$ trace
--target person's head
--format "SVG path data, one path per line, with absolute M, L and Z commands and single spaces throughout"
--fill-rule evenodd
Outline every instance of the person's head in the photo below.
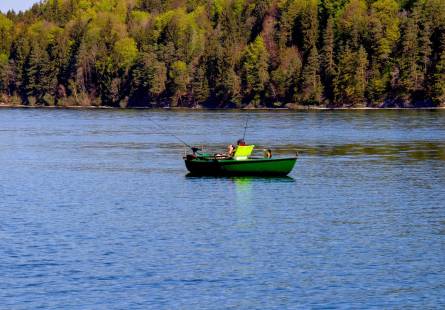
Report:
M 241 146 L 245 146 L 246 144 L 244 140 L 245 139 L 240 139 L 237 141 L 237 145 Z

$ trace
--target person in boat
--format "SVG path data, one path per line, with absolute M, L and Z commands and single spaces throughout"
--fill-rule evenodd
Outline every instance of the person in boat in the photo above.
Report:
M 246 146 L 246 143 L 244 139 L 239 139 L 237 142 L 237 146 Z
M 266 149 L 264 153 L 264 158 L 269 159 L 273 158 L 272 157 L 272 151 L 270 149 Z
M 235 149 L 234 145 L 230 144 L 228 147 L 227 154 L 229 157 L 233 157 L 233 156 L 235 153 Z
M 215 159 L 229 159 L 233 157 L 235 153 L 236 150 L 234 146 L 232 144 L 228 146 L 227 151 L 226 153 L 218 153 L 214 154 Z

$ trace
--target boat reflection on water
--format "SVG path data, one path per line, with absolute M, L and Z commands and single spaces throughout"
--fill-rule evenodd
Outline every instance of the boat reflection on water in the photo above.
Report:
M 296 182 L 295 179 L 289 176 L 276 176 L 272 177 L 264 176 L 199 176 L 189 173 L 185 177 L 192 180 L 197 181 L 211 182 L 224 181 L 225 183 L 234 184 L 234 193 L 235 191 L 237 205 L 245 205 L 249 203 L 252 199 L 252 192 L 257 184 L 274 183 L 274 184 L 281 183 L 292 183 Z
M 248 177 L 235 177 L 230 181 L 233 181 L 234 187 L 234 197 L 233 204 L 236 217 L 234 218 L 236 223 L 237 229 L 244 232 L 252 231 L 253 228 L 257 225 L 255 215 L 255 203 L 253 186 L 253 182 L 252 178 Z M 249 244 L 245 243 L 242 246 L 246 252 L 244 257 L 252 257 Z
M 255 189 L 257 185 L 261 187 L 265 184 L 290 183 L 296 182 L 295 179 L 289 176 L 199 176 L 189 173 L 185 177 L 195 182 L 199 182 L 212 183 L 211 187 L 220 181 L 225 184 L 230 186 L 227 189 L 234 194 L 236 198 L 236 206 L 246 206 L 255 200 L 252 193 Z M 234 186 L 229 185 L 233 183 Z
M 228 176 L 220 175 L 214 176 L 204 175 L 202 176 L 189 173 L 184 177 L 192 179 L 215 180 L 219 179 L 228 180 L 233 180 L 237 183 L 245 184 L 254 181 L 270 182 L 289 183 L 295 182 L 295 179 L 289 176 Z
M 243 176 L 198 176 L 191 174 L 187 174 L 186 178 L 190 180 L 194 183 L 207 184 L 204 186 L 217 187 L 222 187 L 228 197 L 232 197 L 228 200 L 228 205 L 233 211 L 233 219 L 236 226 L 240 231 L 248 233 L 252 232 L 257 225 L 258 215 L 257 217 L 258 207 L 258 195 L 267 184 L 278 186 L 283 183 L 293 183 L 297 181 L 293 178 L 288 176 L 280 177 L 265 177 Z M 246 250 L 245 257 L 254 256 L 254 252 L 250 250 L 251 245 L 245 244 L 239 248 Z M 262 211 L 268 212 L 267 207 Z
M 252 200 L 253 202 L 252 195 L 252 190 L 255 186 L 255 183 L 291 183 L 296 181 L 287 175 L 283 177 L 233 177 L 229 178 L 235 185 L 236 199 L 237 205 L 241 206 L 245 206 L 249 205 Z

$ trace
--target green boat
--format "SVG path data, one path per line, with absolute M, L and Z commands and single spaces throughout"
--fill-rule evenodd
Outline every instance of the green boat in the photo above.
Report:
M 253 157 L 249 155 L 253 152 L 254 145 L 248 146 L 238 146 L 233 156 L 221 154 L 211 154 L 199 153 L 199 149 L 193 148 L 193 153 L 184 157 L 186 167 L 192 175 L 212 175 L 217 176 L 221 175 L 234 176 L 286 176 L 291 172 L 296 162 L 297 157 L 283 158 L 269 158 Z

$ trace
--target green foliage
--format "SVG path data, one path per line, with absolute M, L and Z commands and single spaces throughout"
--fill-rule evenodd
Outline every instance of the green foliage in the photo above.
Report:
M 57 85 L 56 74 L 49 57 L 48 53 L 36 44 L 31 47 L 31 50 L 27 60 L 25 72 L 25 85 L 26 95 L 36 103 L 43 104 L 49 104 L 49 102 L 44 99 L 47 95 L 54 97 Z
M 169 76 L 171 83 L 170 90 L 173 96 L 172 103 L 173 107 L 179 105 L 182 103 L 182 97 L 186 95 L 187 91 L 187 86 L 189 82 L 190 78 L 188 73 L 187 64 L 182 61 L 175 61 L 171 66 L 169 70 Z
M 400 22 L 398 15 L 399 9 L 398 3 L 394 0 L 378 0 L 372 4 L 371 18 L 371 22 L 373 33 L 373 39 L 376 45 L 376 56 L 380 61 L 384 61 L 391 55 L 392 51 L 400 36 L 399 26 Z
M 299 103 L 312 105 L 354 105 L 366 103 L 372 105 L 396 102 L 403 105 L 429 102 L 442 105 L 445 95 L 444 68 L 445 4 L 443 0 L 406 1 L 400 0 L 174 0 L 45 0 L 23 14 L 0 14 L 0 96 L 20 97 L 24 103 L 49 105 L 64 104 L 127 106 L 158 106 L 169 105 L 192 106 L 201 104 L 212 107 L 279 106 L 290 103 Z
M 135 40 L 132 38 L 127 37 L 119 40 L 115 42 L 114 48 L 115 60 L 118 67 L 123 68 L 128 68 L 132 65 L 136 59 L 138 55 L 138 51 Z
M 282 102 L 289 102 L 291 98 L 293 98 L 297 90 L 298 84 L 298 78 L 300 74 L 302 66 L 302 62 L 299 54 L 297 48 L 286 48 L 280 52 L 280 61 L 279 65 L 276 70 L 273 71 L 271 77 L 273 88 L 273 92 L 272 96 L 273 98 Z
M 7 17 L 0 13 L 0 53 L 4 53 L 4 54 L 8 55 L 12 40 L 12 35 L 11 31 L 13 27 L 13 22 L 7 18 Z
M 210 94 L 210 90 L 209 88 L 208 81 L 206 78 L 206 74 L 205 69 L 203 65 L 199 65 L 196 69 L 193 77 L 192 86 L 193 97 L 194 99 L 197 103 L 202 103 L 209 99 Z
M 345 42 L 342 44 L 348 44 L 348 40 L 352 43 L 352 46 L 357 47 L 364 42 L 367 36 L 368 28 L 368 10 L 367 3 L 363 0 L 350 0 L 350 2 L 338 13 L 337 22 L 340 34 L 339 38 Z
M 321 102 L 321 98 L 323 90 L 323 87 L 321 83 L 320 72 L 319 58 L 318 51 L 315 45 L 310 51 L 307 61 L 303 71 L 302 78 L 302 83 L 301 92 L 298 98 L 301 101 L 306 104 L 318 104 Z
M 404 25 L 404 29 L 401 50 L 403 57 L 399 57 L 398 65 L 400 69 L 400 74 L 398 80 L 399 91 L 402 98 L 409 98 L 411 94 L 419 89 L 421 80 L 421 74 L 418 62 L 418 51 L 419 53 L 418 39 L 419 29 L 416 18 L 406 18 Z
M 251 97 L 255 104 L 259 104 L 266 86 L 269 80 L 268 66 L 269 56 L 262 37 L 258 36 L 255 41 L 248 45 L 245 50 L 242 63 L 243 71 L 243 83 L 246 89 L 246 94 Z
M 367 88 L 368 96 L 368 100 L 378 104 L 381 104 L 384 100 L 390 86 L 390 73 L 388 70 L 384 71 L 381 68 L 381 64 L 375 59 L 374 59 L 370 69 L 369 76 L 369 80 Z
M 282 18 L 280 22 L 281 32 L 280 41 L 281 45 L 297 45 L 299 49 L 307 52 L 316 44 L 318 36 L 318 0 L 289 0 L 287 1 L 283 1 L 281 5 L 282 9 Z
M 10 68 L 8 62 L 8 55 L 4 54 L 5 53 L 0 53 L 0 94 L 1 92 L 6 93 L 8 93 L 9 84 L 10 82 L 10 78 L 9 74 L 10 72 Z
M 349 47 L 342 51 L 341 54 L 338 65 L 338 70 L 336 78 L 334 81 L 334 87 L 335 102 L 338 104 L 343 104 L 352 105 L 358 103 L 363 104 L 365 100 L 366 80 L 366 74 L 368 63 L 367 54 L 364 48 L 360 47 L 358 51 L 353 51 Z
M 2 67 L 8 64 L 8 55 L 4 53 L 0 53 L 0 66 L 2 66 Z
M 436 104 L 445 105 L 445 35 L 442 34 L 440 49 L 439 60 L 436 65 L 433 76 L 433 99 Z
M 349 1 L 347 0 L 323 0 L 321 4 L 321 11 L 327 16 L 336 16 L 343 8 Z
M 333 89 L 333 79 L 335 75 L 336 71 L 335 56 L 335 44 L 334 23 L 334 19 L 331 17 L 329 17 L 327 23 L 323 36 L 323 40 L 322 61 L 321 60 L 322 68 L 322 72 L 323 82 L 325 89 L 325 95 L 328 102 L 331 97 L 332 99 Z
M 167 77 L 166 74 L 166 68 L 164 64 L 158 61 L 155 54 L 150 52 L 140 54 L 132 71 L 130 79 L 131 80 L 130 97 L 130 105 L 135 106 L 151 105 L 155 102 L 157 97 L 165 91 Z

